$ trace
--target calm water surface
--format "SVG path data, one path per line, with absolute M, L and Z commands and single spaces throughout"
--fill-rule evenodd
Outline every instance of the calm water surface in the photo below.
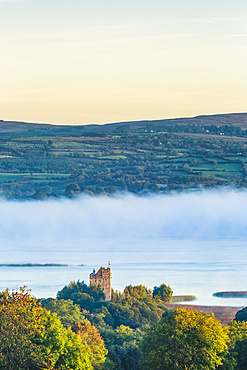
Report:
M 56 292 L 73 280 L 83 280 L 88 283 L 88 277 L 92 270 L 101 266 L 107 266 L 107 260 L 111 261 L 113 288 L 122 291 L 127 284 L 143 284 L 149 288 L 162 283 L 169 284 L 175 295 L 191 294 L 197 297 L 195 304 L 218 305 L 247 306 L 247 299 L 220 299 L 212 296 L 213 292 L 231 290 L 247 290 L 247 242 L 243 239 L 233 239 L 202 241 L 183 239 L 177 240 L 173 239 L 167 240 L 128 240 L 122 241 L 110 239 L 80 240 L 74 241 L 71 245 L 64 243 L 57 245 L 31 246 L 27 247 L 23 245 L 19 247 L 8 245 L 1 245 L 1 264 L 16 263 L 54 263 L 69 264 L 65 267 L 18 267 L 0 266 L 0 289 L 15 288 L 26 285 L 30 288 L 36 297 L 56 297 Z

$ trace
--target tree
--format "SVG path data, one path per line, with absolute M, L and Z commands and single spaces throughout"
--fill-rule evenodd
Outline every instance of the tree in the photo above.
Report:
M 43 321 L 45 329 L 41 339 L 38 342 L 42 349 L 43 358 L 49 358 L 49 365 L 48 369 L 58 370 L 71 370 L 69 369 L 78 370 L 92 370 L 93 368 L 89 355 L 88 346 L 83 343 L 78 335 L 77 335 L 70 329 L 65 329 L 56 314 L 47 311 L 43 317 Z M 47 369 L 45 366 L 44 369 Z
M 192 370 L 213 369 L 222 364 L 221 354 L 227 349 L 227 343 L 229 339 L 227 334 L 222 327 L 220 322 L 202 312 L 177 308 L 171 312 L 168 316 L 162 319 L 160 323 L 150 328 L 144 337 L 142 343 L 143 356 L 142 361 L 144 369 L 153 370 L 151 369 L 160 370 L 190 369 Z
M 58 300 L 50 298 L 46 300 L 42 300 L 42 306 L 54 313 L 56 313 L 64 326 L 71 329 L 80 338 L 82 343 L 85 347 L 91 364 L 95 368 L 105 361 L 107 351 L 105 347 L 104 342 L 100 335 L 98 331 L 82 314 L 78 305 L 74 304 L 71 300 Z
M 97 329 L 93 326 L 91 324 L 88 320 L 84 320 L 83 322 L 75 324 L 72 328 L 72 329 L 80 338 L 82 342 L 87 348 L 88 354 L 90 361 L 94 368 L 96 368 L 101 364 L 105 362 L 106 356 L 108 352 L 105 347 L 104 342 Z
M 31 197 L 38 200 L 40 200 L 48 198 L 47 194 L 42 190 L 39 190 Z
M 140 331 L 140 329 L 132 329 L 127 326 L 122 325 L 111 331 L 107 333 L 107 329 L 104 333 L 105 338 L 106 336 L 106 342 L 109 346 L 109 353 L 108 357 L 115 363 L 115 369 L 128 370 L 135 370 L 140 369 L 139 365 L 139 361 L 141 356 L 141 352 L 139 346 L 140 341 L 143 336 L 143 332 Z M 108 370 L 105 366 L 104 368 Z
M 8 290 L 2 293 L 0 297 L 0 369 L 21 369 L 34 368 L 42 363 L 41 357 L 42 351 L 37 342 L 37 338 L 40 338 L 45 329 L 42 320 L 42 315 L 43 313 L 36 301 L 23 289 L 21 292 L 16 292 L 10 293 Z
M 153 295 L 154 299 L 156 297 L 165 302 L 171 302 L 172 300 L 172 296 L 173 292 L 170 287 L 169 285 L 162 284 L 158 287 L 155 286 L 153 290 Z
M 190 164 L 186 163 L 183 165 L 183 170 L 187 173 L 191 173 L 192 171 L 192 170 L 189 165 Z
M 57 314 L 60 320 L 64 327 L 68 328 L 73 326 L 74 325 L 79 322 L 81 322 L 85 319 L 80 310 L 79 306 L 75 304 L 70 300 L 58 300 L 50 298 L 46 299 L 42 299 L 41 303 L 43 308 Z
M 131 297 L 139 299 L 144 299 L 149 296 L 151 296 L 151 291 L 146 288 L 145 286 L 141 285 L 136 286 L 128 285 L 130 286 L 126 286 L 124 290 L 124 295 L 127 299 Z
M 43 309 L 31 295 L 24 288 L 17 292 L 10 293 L 8 290 L 0 294 L 0 369 L 7 370 L 23 370 L 28 369 L 36 370 L 40 369 L 55 370 L 64 370 L 68 369 L 79 370 L 89 370 L 93 369 L 89 356 L 88 346 L 83 343 L 79 336 L 74 333 L 69 329 L 64 328 L 57 315 Z
M 69 197 L 71 197 L 76 194 L 78 194 L 82 191 L 81 190 L 78 184 L 77 183 L 73 183 L 69 185 L 68 185 L 65 191 L 65 195 Z
M 79 306 L 82 309 L 91 310 L 91 309 L 100 307 L 106 304 L 104 292 L 99 285 L 92 285 L 88 286 L 83 282 L 78 281 L 76 282 L 74 281 L 57 293 L 57 300 L 67 300 L 69 299 Z
M 228 344 L 228 349 L 225 354 L 223 362 L 222 370 L 233 370 L 237 369 L 240 370 L 245 370 L 247 367 L 247 322 L 243 321 L 236 321 L 234 320 L 229 322 L 225 329 L 229 337 L 230 341 L 229 346 Z
M 237 321 L 247 321 L 247 307 L 244 308 L 240 310 L 236 313 L 235 318 L 234 320 Z
M 138 327 L 143 330 L 143 329 L 151 324 L 157 324 L 163 314 L 168 309 L 164 306 L 163 302 L 157 301 L 152 297 L 152 291 L 146 287 L 142 285 L 134 286 L 130 285 L 125 288 L 123 294 L 119 293 L 117 294 L 113 293 L 112 300 L 107 307 L 114 321 L 113 327 L 122 326 L 120 325 L 128 326 L 133 329 L 135 329 Z

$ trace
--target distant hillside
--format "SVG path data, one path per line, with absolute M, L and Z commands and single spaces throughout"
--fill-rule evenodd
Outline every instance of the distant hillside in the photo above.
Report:
M 55 135 L 64 135 L 66 136 L 75 135 L 75 136 L 87 133 L 95 133 L 104 134 L 128 130 L 148 129 L 152 128 L 157 129 L 161 127 L 165 128 L 171 125 L 180 126 L 190 125 L 201 126 L 237 126 L 243 129 L 247 129 L 247 113 L 233 113 L 231 114 L 227 114 L 209 115 L 186 118 L 167 119 L 121 122 L 98 125 L 94 124 L 88 125 L 62 125 L 44 124 L 21 122 L 0 120 L 0 133 L 3 133 L 5 137 L 11 135 L 18 136 L 20 134 L 25 136 L 30 135 L 39 135 L 44 136 Z
M 217 125 L 221 126 L 228 125 L 238 126 L 244 129 L 247 128 L 247 113 L 232 113 L 230 114 L 206 115 L 199 116 L 186 118 L 164 119 L 158 120 L 152 120 L 134 121 L 114 123 L 105 125 L 104 126 L 109 128 L 111 126 L 115 128 L 122 126 L 136 126 L 157 125 L 157 126 L 164 125 L 168 125 L 172 124 L 181 125 L 186 125 L 191 124 L 203 126 L 212 125 Z
M 126 191 L 142 194 L 149 192 L 166 193 L 171 191 L 198 190 L 208 187 L 225 186 L 247 187 L 247 112 L 237 114 L 230 114 L 159 120 L 122 122 L 100 125 L 66 126 L 58 125 L 0 121 L 0 197 L 23 199 L 42 199 L 61 196 L 74 197 L 81 193 L 94 194 L 110 194 Z

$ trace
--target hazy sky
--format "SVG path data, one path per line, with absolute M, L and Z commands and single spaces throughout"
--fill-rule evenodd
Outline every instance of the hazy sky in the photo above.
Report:
M 247 0 L 75 0 L 0 0 L 0 119 L 71 124 L 100 123 L 129 120 L 152 119 L 230 112 L 246 112 L 247 92 Z

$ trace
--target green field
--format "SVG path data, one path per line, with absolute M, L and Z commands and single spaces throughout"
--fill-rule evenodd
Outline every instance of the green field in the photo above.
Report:
M 198 132 L 203 134 L 202 117 L 196 126 L 194 118 L 191 125 L 189 118 L 188 124 L 182 120 L 165 122 L 160 121 L 139 123 L 137 130 L 136 123 L 75 127 L 66 126 L 59 127 L 36 125 L 32 129 L 33 137 L 27 129 L 25 135 L 14 127 L 13 132 L 4 133 L 0 138 L 0 194 L 24 198 L 29 197 L 41 190 L 47 192 L 48 196 L 53 193 L 59 196 L 73 196 L 85 191 L 95 194 L 111 194 L 117 191 L 129 191 L 134 193 L 165 192 L 181 190 L 186 191 L 231 184 L 240 187 L 247 187 L 247 133 L 241 127 L 240 138 L 215 135 L 215 127 L 207 126 L 207 135 L 199 136 Z M 220 127 L 219 118 L 216 125 Z M 178 134 L 181 127 L 182 135 Z
M 70 176 L 69 174 L 57 173 L 33 173 L 32 175 L 29 173 L 0 173 L 0 181 L 1 183 L 6 182 L 22 180 L 28 181 L 31 180 L 38 180 L 55 179 L 55 178 L 58 179 L 66 178 Z
M 111 159 L 115 160 L 124 159 L 127 157 L 123 155 L 110 155 L 108 156 L 102 156 L 98 158 L 103 159 Z
M 233 172 L 237 172 L 241 171 L 243 167 L 241 163 L 219 163 L 217 167 L 217 171 L 222 171 Z

